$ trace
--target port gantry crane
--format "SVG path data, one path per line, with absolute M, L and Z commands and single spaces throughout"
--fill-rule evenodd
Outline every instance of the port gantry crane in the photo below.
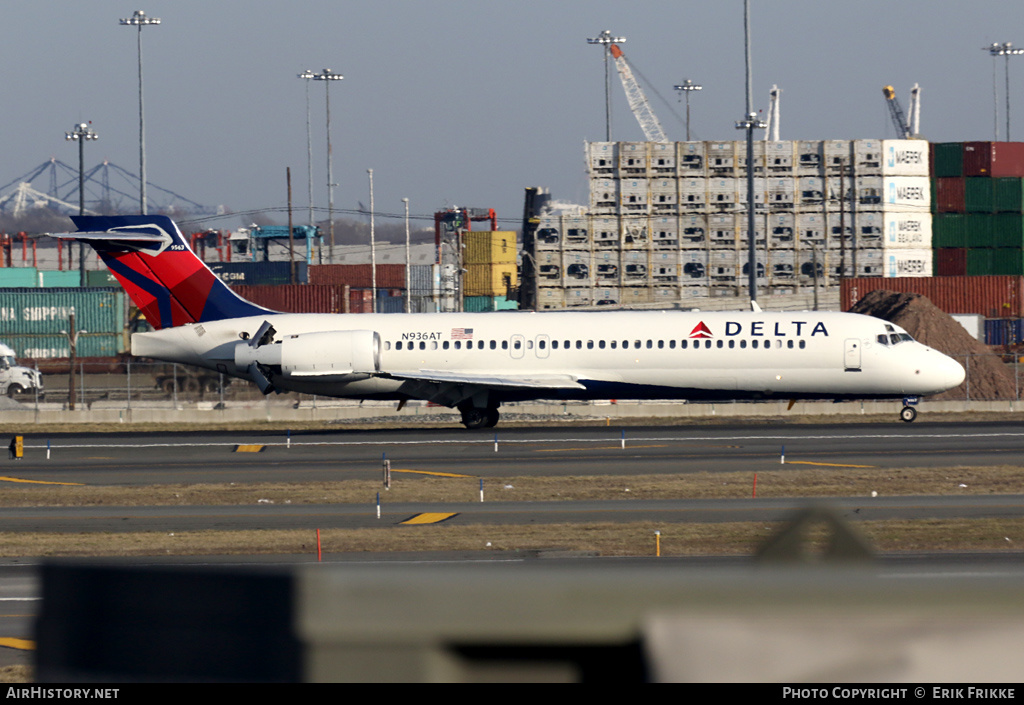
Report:
M 658 119 L 652 109 L 644 93 L 637 82 L 621 49 L 614 43 L 610 45 L 610 52 L 615 61 L 618 72 L 624 88 L 629 105 L 648 141 L 655 142 L 669 142 Z
M 892 120 L 897 132 L 897 138 L 908 139 L 919 133 L 920 89 L 916 83 L 911 91 L 911 120 L 908 120 L 896 96 L 895 89 L 891 85 L 883 87 L 883 93 L 886 99 Z

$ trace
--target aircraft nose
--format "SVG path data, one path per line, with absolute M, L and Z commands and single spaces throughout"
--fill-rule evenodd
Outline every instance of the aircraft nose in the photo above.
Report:
M 936 393 L 957 387 L 964 382 L 966 374 L 964 367 L 954 359 L 943 354 L 935 352 L 938 359 L 930 361 L 927 379 L 933 386 Z

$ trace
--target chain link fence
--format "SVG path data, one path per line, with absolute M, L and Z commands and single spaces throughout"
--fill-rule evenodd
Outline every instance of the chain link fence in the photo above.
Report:
M 295 393 L 273 394 L 265 398 L 251 382 L 204 369 L 178 364 L 139 362 L 129 362 L 111 366 L 77 363 L 73 376 L 70 371 L 44 373 L 44 389 L 19 392 L 11 397 L 24 406 L 40 409 L 81 409 L 104 408 L 108 409 L 202 407 L 223 408 L 229 405 L 264 403 L 298 406 L 329 406 L 354 403 L 320 396 Z M 967 378 L 961 388 L 942 394 L 943 400 L 990 401 L 1021 399 L 1024 392 L 1024 366 L 1018 356 L 991 354 L 950 355 L 965 367 Z

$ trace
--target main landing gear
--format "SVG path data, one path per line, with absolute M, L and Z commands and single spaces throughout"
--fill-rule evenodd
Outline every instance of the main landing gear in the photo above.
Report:
M 904 405 L 900 412 L 900 419 L 904 422 L 908 423 L 912 422 L 916 419 L 917 413 L 915 408 L 913 408 L 920 400 L 916 397 L 908 397 L 903 399 Z
M 500 416 L 497 405 L 484 408 L 476 407 L 470 404 L 461 404 L 458 408 L 462 416 L 461 420 L 464 426 L 470 430 L 474 430 L 493 427 L 498 423 Z

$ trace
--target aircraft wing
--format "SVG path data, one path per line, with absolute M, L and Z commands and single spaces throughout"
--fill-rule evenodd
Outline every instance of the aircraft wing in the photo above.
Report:
M 492 373 L 484 374 L 437 370 L 419 370 L 406 372 L 387 372 L 379 375 L 404 380 L 454 384 L 466 384 L 490 387 L 550 389 L 586 389 L 573 376 L 565 374 L 540 374 L 528 375 Z
M 377 375 L 405 381 L 399 390 L 413 397 L 448 406 L 455 406 L 460 402 L 488 389 L 500 388 L 507 389 L 519 388 L 540 389 L 586 389 L 573 376 L 566 374 L 538 374 L 526 375 L 502 373 L 490 373 L 478 374 L 463 372 L 436 370 L 418 370 L 414 371 L 391 371 Z

